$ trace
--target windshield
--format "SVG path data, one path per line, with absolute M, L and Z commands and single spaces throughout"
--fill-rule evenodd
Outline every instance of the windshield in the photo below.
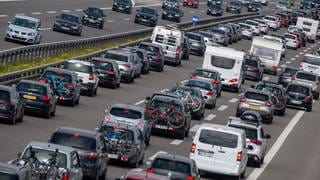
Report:
M 10 102 L 10 95 L 8 91 L 6 91 L 0 90 L 0 100 L 2 100 L 6 102 Z
M 304 73 L 297 73 L 296 76 L 297 79 L 301 79 L 311 81 L 316 81 L 317 77 L 316 79 L 316 75 Z
M 186 85 L 187 86 L 196 87 L 210 91 L 212 90 L 211 88 L 211 84 L 208 82 L 193 80 L 189 80 Z
M 239 24 L 242 30 L 243 29 L 251 29 L 251 27 L 247 25 L 243 24 Z
M 208 71 L 204 70 L 202 70 L 198 69 L 194 71 L 193 75 L 212 79 L 217 79 L 218 77 L 217 72 Z
M 142 117 L 142 113 L 140 111 L 136 111 L 132 109 L 124 108 L 113 107 L 110 111 L 109 113 L 112 115 L 116 116 L 121 117 L 132 119 L 141 119 Z
M 86 73 L 93 73 L 92 66 L 87 65 L 79 63 L 67 62 L 64 67 L 64 69 L 67 69 L 71 71 Z
M 58 144 L 75 148 L 85 150 L 95 150 L 96 148 L 96 142 L 94 138 L 91 138 L 83 136 L 77 133 L 69 133 L 55 132 L 50 140 L 51 144 L 52 143 Z
M 172 13 L 178 14 L 179 13 L 179 9 L 177 8 L 169 7 L 164 10 L 168 12 L 174 12 Z
M 191 169 L 190 164 L 179 161 L 170 159 L 156 158 L 152 164 L 152 168 L 157 169 L 166 170 L 170 171 L 177 172 L 188 175 L 191 173 Z
M 13 25 L 19 26 L 27 28 L 36 29 L 37 25 L 38 24 L 34 21 L 26 19 L 20 18 L 14 18 L 14 20 L 12 22 Z
M 288 39 L 290 39 L 295 40 L 296 38 L 296 36 L 295 35 L 285 34 L 285 38 Z
M 278 52 L 275 50 L 264 47 L 255 46 L 254 45 L 252 54 L 259 57 L 264 58 L 271 60 L 276 61 L 278 56 Z
M 194 34 L 187 33 L 185 34 L 189 39 L 197 41 L 201 41 L 201 36 Z
M 111 53 L 106 53 L 104 56 L 104 58 L 110 59 L 123 62 L 128 62 L 128 57 L 124 55 L 117 54 Z
M 114 141 L 114 140 L 118 141 L 119 140 L 131 142 L 134 142 L 134 135 L 133 131 L 132 131 L 128 129 L 122 128 L 117 126 L 113 126 L 103 125 L 105 126 L 101 126 L 99 132 L 103 134 L 107 138 Z
M 86 14 L 90 16 L 101 17 L 103 16 L 103 13 L 101 9 L 95 8 L 89 8 L 86 10 Z
M 320 66 L 320 58 L 318 57 L 305 56 L 303 62 L 304 63 L 312 64 L 313 65 Z
M 0 179 L 3 180 L 20 180 L 18 176 L 19 175 L 6 173 L 4 172 L 0 172 Z
M 155 10 L 150 8 L 142 8 L 141 11 L 142 13 L 151 14 L 155 14 Z
M 37 84 L 27 83 L 22 82 L 17 85 L 17 91 L 22 92 L 28 92 L 42 95 L 46 95 L 47 93 L 47 88 L 45 86 Z
M 244 95 L 245 98 L 250 99 L 261 101 L 267 101 L 269 100 L 269 96 L 264 94 L 252 92 L 246 92 Z
M 214 146 L 218 146 L 230 148 L 236 148 L 238 143 L 238 138 L 236 135 L 228 133 L 216 131 L 204 129 L 202 129 L 200 133 L 199 140 L 202 143 L 209 144 Z
M 60 18 L 63 20 L 65 20 L 77 23 L 79 22 L 79 17 L 72 15 L 68 14 L 64 14 L 64 13 L 60 15 Z
M 256 89 L 261 90 L 265 89 L 266 90 L 270 92 L 276 96 L 282 96 L 283 94 L 282 95 L 282 90 L 279 88 L 274 86 L 262 85 L 261 84 L 257 86 Z
M 55 76 L 55 78 L 64 83 L 72 83 L 72 76 L 69 74 L 67 74 L 62 72 L 46 71 L 42 76 L 42 78 L 49 79 L 51 79 L 51 76 Z
M 285 68 L 282 74 L 283 75 L 292 76 L 299 70 L 295 69 L 289 68 Z
M 232 127 L 244 130 L 246 134 L 246 138 L 249 139 L 257 139 L 257 130 L 255 129 L 250 128 L 242 126 L 232 125 L 228 125 L 231 127 Z

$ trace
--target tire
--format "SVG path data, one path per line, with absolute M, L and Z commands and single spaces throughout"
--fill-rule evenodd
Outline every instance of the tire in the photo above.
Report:
M 285 108 L 281 109 L 283 110 L 278 111 L 278 113 L 280 116 L 284 116 L 285 114 Z
M 213 109 L 214 107 L 214 103 L 213 103 L 209 105 L 207 105 L 208 110 L 209 109 Z
M 189 131 L 190 127 L 186 130 L 188 131 L 185 131 L 184 137 L 186 137 L 186 139 L 189 135 Z
M 79 97 L 75 102 L 76 105 L 78 105 L 80 100 L 80 95 Z
M 50 113 L 51 115 L 50 108 L 46 114 L 44 114 L 44 118 L 49 119 L 50 117 Z
M 241 178 L 245 178 L 246 168 L 241 174 L 240 176 Z
M 16 118 L 16 111 L 15 111 L 13 116 L 9 122 L 10 125 L 14 125 L 15 124 L 17 119 Z
M 139 160 L 138 158 L 135 162 L 131 163 L 131 167 L 133 168 L 137 168 L 139 165 Z
M 135 17 L 134 23 L 138 23 L 137 19 Z
M 306 112 L 311 112 L 312 110 L 312 106 L 313 105 L 309 106 L 306 108 Z
M 56 110 L 56 106 L 55 105 L 54 109 L 50 114 L 50 116 L 54 117 L 55 115 Z
M 268 124 L 272 124 L 273 120 L 273 116 L 271 116 L 271 117 L 267 119 L 266 123 Z
M 100 175 L 98 179 L 101 180 L 106 180 L 107 172 L 106 171 L 108 170 L 106 170 L 102 173 L 101 177 Z
M 237 86 L 235 89 L 234 87 L 234 92 L 238 93 L 239 92 L 239 88 Z
M 112 84 L 111 87 L 112 89 L 116 89 L 117 87 L 117 83 L 116 82 Z
M 112 11 L 116 11 L 115 7 L 113 5 L 112 10 Z
M 19 122 L 23 122 L 24 114 L 24 109 L 21 110 L 21 115 L 18 120 Z
M 185 136 L 185 129 L 181 130 L 178 130 L 176 134 L 177 135 L 177 139 L 183 140 Z

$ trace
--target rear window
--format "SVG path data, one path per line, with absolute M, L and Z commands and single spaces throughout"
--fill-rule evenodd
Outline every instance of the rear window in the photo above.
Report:
M 126 108 L 117 108 L 115 107 L 111 109 L 109 113 L 115 116 L 127 118 L 132 119 L 140 119 L 142 118 L 142 114 L 141 112 Z
M 240 26 L 240 28 L 245 29 L 251 29 L 251 27 L 247 25 L 243 24 L 239 24 Z
M 186 86 L 197 87 L 203 89 L 205 89 L 211 91 L 211 87 L 210 83 L 202 81 L 193 80 L 189 80 L 186 85 Z
M 283 73 L 283 75 L 292 76 L 298 71 L 297 69 L 287 68 L 286 67 Z
M 92 67 L 92 66 L 82 64 L 78 63 L 67 62 L 64 67 L 64 69 L 66 69 L 77 72 L 87 73 L 91 73 L 93 72 Z
M 256 88 L 256 89 L 261 90 L 265 89 L 266 90 L 270 92 L 276 96 L 282 96 L 283 94 L 281 89 L 275 86 L 262 85 L 258 85 Z
M 303 62 L 306 63 L 318 66 L 320 66 L 320 58 L 316 57 L 305 56 Z
M 268 16 L 266 17 L 263 18 L 270 21 L 276 21 L 276 18 L 275 17 L 271 17 Z
M 256 67 L 258 66 L 258 62 L 256 60 L 246 59 L 245 64 L 246 65 Z
M 267 101 L 269 100 L 269 96 L 264 94 L 252 92 L 246 92 L 244 95 L 245 98 L 250 99 L 261 101 Z
M 0 100 L 7 101 L 5 102 L 10 102 L 10 95 L 8 91 L 6 91 L 0 90 Z
M 105 137 L 111 140 L 123 140 L 131 142 L 134 142 L 134 135 L 133 131 L 119 127 L 115 126 L 108 126 L 104 125 L 106 126 L 101 126 L 99 132 L 103 134 L 104 134 Z
M 230 148 L 236 148 L 238 144 L 238 136 L 228 133 L 216 131 L 204 129 L 202 129 L 200 133 L 199 140 L 202 143 L 209 144 L 214 146 L 218 146 Z
M 3 180 L 19 180 L 19 177 L 17 175 L 13 174 L 9 174 L 4 172 L 0 172 L 0 179 Z
M 92 61 L 92 62 L 94 65 L 96 69 L 111 70 L 113 70 L 113 66 L 112 63 L 108 62 L 101 61 L 95 60 Z
M 217 79 L 217 75 L 218 77 L 217 73 L 204 70 L 195 70 L 194 75 L 197 76 L 208 78 L 213 79 Z
M 104 58 L 115 60 L 117 61 L 128 62 L 128 57 L 124 55 L 117 54 L 111 53 L 106 53 L 104 56 Z
M 288 34 L 285 34 L 285 38 L 295 40 L 296 38 L 296 36 Z
M 96 143 L 95 139 L 83 136 L 77 133 L 67 133 L 57 132 L 52 136 L 53 137 L 49 140 L 53 143 L 71 147 L 84 150 L 95 150 L 96 148 Z
M 39 84 L 25 83 L 19 83 L 17 86 L 17 90 L 20 92 L 28 92 L 38 94 L 44 95 L 47 94 L 47 88 L 45 86 L 37 85 Z
M 201 36 L 193 34 L 191 34 L 187 33 L 186 35 L 189 39 L 197 41 L 201 41 Z
M 42 78 L 49 79 L 49 80 L 52 79 L 56 79 L 64 83 L 72 83 L 72 76 L 69 74 L 67 74 L 62 72 L 58 72 L 57 70 L 57 72 L 51 71 L 45 71 L 43 75 L 42 74 Z
M 264 58 L 275 61 L 277 57 L 277 53 L 278 54 L 276 50 L 275 52 L 275 50 L 264 47 L 255 46 L 254 45 L 252 54 L 256 56 Z
M 292 85 L 288 85 L 287 90 L 287 91 L 291 92 L 295 92 L 305 94 L 309 94 L 309 88 L 308 88 L 304 86 L 302 86 L 291 84 Z
M 191 171 L 191 168 L 189 164 L 187 163 L 182 162 L 171 159 L 156 158 L 153 162 L 152 164 L 152 168 L 157 169 L 167 170 L 169 171 L 178 172 L 183 174 L 187 174 L 189 175 Z
M 142 44 L 140 44 L 139 47 L 141 49 L 143 49 L 149 52 L 159 52 L 160 50 L 160 48 L 153 46 Z
M 257 139 L 257 130 L 255 129 L 250 128 L 241 126 L 234 125 L 230 125 L 228 126 L 244 130 L 246 134 L 246 138 L 251 139 Z
M 302 73 L 297 73 L 296 76 L 296 78 L 301 79 L 307 80 L 310 81 L 316 81 L 316 76 L 312 74 Z
M 236 60 L 234 59 L 232 59 L 224 57 L 215 56 L 211 56 L 211 65 L 219 68 L 228 69 L 232 69 L 234 67 Z

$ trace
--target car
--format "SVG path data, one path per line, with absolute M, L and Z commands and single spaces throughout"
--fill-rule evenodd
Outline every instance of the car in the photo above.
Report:
M 105 143 L 104 138 L 100 133 L 77 128 L 65 127 L 59 127 L 54 130 L 49 139 L 49 143 L 56 144 L 64 146 L 72 147 L 78 152 L 82 171 L 85 177 L 105 179 L 107 174 L 109 158 L 107 152 L 106 153 L 107 148 Z
M 5 35 L 5 40 L 7 41 L 11 41 L 9 40 L 30 44 L 40 44 L 42 38 L 42 34 L 40 30 L 41 26 L 41 20 L 39 19 L 27 16 L 15 15 L 13 19 L 12 20 L 8 22 L 8 26 Z
M 239 27 L 240 25 L 241 30 L 242 34 L 241 32 L 243 38 L 245 38 L 249 40 L 251 40 L 253 36 L 253 30 L 252 26 L 249 25 L 244 23 L 238 23 Z
M 227 25 L 231 26 L 234 30 L 237 36 L 237 39 L 239 42 L 242 38 L 242 32 L 239 25 L 234 23 L 227 23 Z
M 284 0 L 279 0 L 281 1 L 278 1 L 276 5 L 276 9 L 278 9 L 282 11 L 288 11 L 292 9 L 289 8 L 289 4 L 288 1 Z
M 146 7 L 142 7 L 138 9 L 137 8 L 137 13 L 134 20 L 134 23 L 138 23 L 145 24 L 149 25 L 153 27 L 157 25 L 158 19 L 158 14 L 156 9 Z
M 250 25 L 252 27 L 254 35 L 255 34 L 256 35 L 260 35 L 261 32 L 260 23 L 253 20 L 247 20 L 243 23 Z
M 253 122 L 250 117 L 249 122 L 246 118 L 240 117 L 241 118 L 233 117 L 229 117 L 228 121 L 227 126 L 244 130 L 246 135 L 246 142 L 247 146 L 252 146 L 247 150 L 248 156 L 248 164 L 251 163 L 256 167 L 260 167 L 264 162 L 264 159 L 267 152 L 268 143 L 268 139 L 272 138 L 271 137 L 270 135 L 265 133 L 263 128 L 261 124 L 261 122 Z M 256 116 L 261 119 L 261 118 L 260 114 L 254 111 L 247 111 L 242 114 L 248 116 L 246 117 L 252 116 Z
M 0 163 L 0 179 L 7 180 L 25 180 L 32 179 L 30 171 L 31 171 L 31 167 L 24 166 L 20 166 L 6 163 Z
M 37 141 L 30 141 L 25 147 L 18 155 L 18 158 L 10 161 L 9 163 L 15 165 L 22 167 L 31 166 L 27 164 L 29 163 L 34 164 L 35 168 L 36 169 L 30 170 L 34 172 L 40 172 L 39 175 L 44 175 L 41 172 L 45 171 L 46 165 L 49 162 L 56 161 L 56 164 L 59 169 L 58 175 L 62 179 L 67 179 L 82 180 L 83 176 L 83 173 L 81 169 L 80 162 L 80 158 L 78 152 L 74 149 L 70 147 L 49 143 Z M 56 157 L 56 159 L 53 158 Z M 31 178 L 32 179 L 35 177 Z
M 98 132 L 102 133 L 105 139 L 107 146 L 107 151 L 110 161 L 117 161 L 127 163 L 134 168 L 136 168 L 141 164 L 143 164 L 145 153 L 145 142 L 144 137 L 141 131 L 138 126 L 120 123 L 116 123 L 111 121 L 104 121 L 97 130 Z
M 200 88 L 202 95 L 205 99 L 206 105 L 207 108 L 211 109 L 215 108 L 217 100 L 218 92 L 218 88 L 214 85 L 212 81 L 203 79 L 189 79 L 185 85 L 186 86 L 191 87 L 195 87 Z
M 248 12 L 257 12 L 261 10 L 262 8 L 262 7 L 261 3 L 257 2 L 252 2 L 248 4 L 248 9 L 247 7 Z
M 18 121 L 22 122 L 23 121 L 24 111 L 24 103 L 20 97 L 15 87 L 8 86 L 4 85 L 0 85 L 0 117 L 1 121 L 4 121 L 9 123 L 13 125 L 14 124 Z
M 191 123 L 191 114 L 190 110 L 187 105 L 186 101 L 185 101 L 175 94 L 171 95 L 167 93 L 156 93 L 150 97 L 146 97 L 146 119 L 152 122 L 152 132 L 157 132 L 166 133 L 174 135 L 179 139 L 183 139 L 189 136 L 189 131 Z
M 105 109 L 104 116 L 105 114 L 103 122 L 104 121 L 109 121 L 117 123 L 119 122 L 123 124 L 135 125 L 138 126 L 142 133 L 145 141 L 145 145 L 149 146 L 151 137 L 151 130 L 152 124 L 148 121 L 147 120 L 145 116 L 146 115 L 145 108 L 144 108 L 137 106 L 126 104 L 114 104 L 109 108 L 111 109 Z
M 289 15 L 285 13 L 277 13 L 275 14 L 281 17 L 280 22 L 282 27 L 284 27 L 288 28 L 291 23 L 289 17 Z
M 195 136 L 194 136 L 189 155 L 190 159 L 194 160 L 196 163 L 200 172 L 203 174 L 207 172 L 233 176 L 232 178 L 237 179 L 243 178 L 245 174 L 248 157 L 246 144 L 245 133 L 243 130 L 223 125 L 203 123 L 196 132 Z
M 99 85 L 104 86 L 109 86 L 113 89 L 119 88 L 121 83 L 121 74 L 120 69 L 118 65 L 115 61 L 106 59 L 102 59 L 101 57 L 95 57 L 90 60 L 91 63 L 93 64 L 97 74 L 97 76 L 99 79 Z
M 291 34 L 294 34 L 298 35 L 299 41 L 301 45 L 301 47 L 305 47 L 307 42 L 307 37 L 305 33 L 300 29 L 296 30 L 298 31 L 291 32 Z
M 180 3 L 179 0 L 163 0 L 162 7 L 162 9 L 167 9 L 165 8 L 172 7 L 179 8 L 180 7 Z
M 165 59 L 163 50 L 161 46 L 159 45 L 147 42 L 140 42 L 138 46 L 139 49 L 142 49 L 147 51 L 147 56 L 150 62 L 150 68 L 153 69 L 157 70 L 159 72 L 163 71 L 164 67 L 164 63 Z
M 103 29 L 104 25 L 104 19 L 106 16 L 103 12 L 103 10 L 99 8 L 93 7 L 88 7 L 87 9 L 83 10 L 84 14 L 82 18 L 82 24 L 85 25 L 89 26 L 98 27 L 99 29 Z
M 241 6 L 240 2 L 232 0 L 230 1 L 229 1 L 226 8 L 226 12 L 234 12 L 240 14 L 241 12 Z
M 69 60 L 64 64 L 63 69 L 68 69 L 66 70 L 74 71 L 81 80 L 81 93 L 86 93 L 91 97 L 97 95 L 99 80 L 99 79 L 96 72 L 97 72 L 94 67 L 94 65 L 90 62 L 73 59 Z
M 300 33 L 296 31 L 292 32 L 289 33 L 292 34 L 296 36 L 297 37 L 297 41 L 298 47 L 299 48 L 303 47 L 303 41 L 302 37 Z
M 67 104 L 73 106 L 80 103 L 81 80 L 80 80 L 75 72 L 73 71 L 68 70 L 60 68 L 48 67 L 42 74 L 38 80 L 39 82 L 48 83 L 49 83 L 53 91 L 58 97 L 58 103 Z
M 265 34 L 268 34 L 269 29 L 268 31 L 268 25 L 266 21 L 262 19 L 257 18 L 253 20 L 259 23 L 260 31 Z
M 174 21 L 178 23 L 182 22 L 181 21 L 182 16 L 183 18 L 183 11 L 178 8 L 174 7 L 169 7 L 165 8 L 162 14 L 161 19 L 167 20 Z
M 222 82 L 220 81 L 224 81 L 224 79 L 220 77 L 220 73 L 217 71 L 205 68 L 196 68 L 191 74 L 191 79 L 202 79 L 212 81 L 213 85 L 214 85 L 217 93 L 217 97 L 219 97 L 221 96 L 222 88 Z
M 303 55 L 301 60 L 299 69 L 304 71 L 311 72 L 312 72 L 320 76 L 320 63 L 319 58 L 320 60 L 319 52 L 320 52 L 318 48 L 318 52 L 308 53 L 307 53 Z
M 72 34 L 76 35 L 81 36 L 82 30 L 83 28 L 80 16 L 70 13 L 61 13 L 60 15 L 56 16 L 52 30 L 55 31 L 63 32 Z
M 286 101 L 285 90 L 283 86 L 279 84 L 274 82 L 268 81 L 263 80 L 263 81 L 258 82 L 253 88 L 260 90 L 264 90 L 268 91 L 274 95 L 277 99 L 276 103 L 274 103 L 275 114 L 277 114 L 281 116 L 284 116 L 286 109 Z
M 312 90 L 313 97 L 316 101 L 317 100 L 319 99 L 320 89 L 320 77 L 315 74 L 316 73 L 310 72 L 302 71 L 298 71 L 293 75 L 292 79 L 294 82 L 299 83 L 310 86 Z
M 143 68 L 143 61 L 140 55 L 142 55 L 139 53 L 141 53 L 140 51 L 134 48 L 129 47 L 126 47 L 118 49 L 119 50 L 130 55 L 133 60 L 133 63 L 135 71 L 135 78 L 139 78 L 141 76 Z M 115 47 L 113 50 L 117 50 Z
M 16 86 L 16 90 L 19 94 L 19 96 L 25 104 L 24 108 L 24 112 L 39 114 L 43 116 L 48 119 L 52 116 L 55 116 L 57 100 L 58 98 L 52 90 L 49 84 L 45 83 L 41 83 L 37 81 L 31 80 L 20 80 Z
M 291 11 L 288 12 L 286 13 L 290 16 L 288 17 L 292 20 L 291 21 L 290 20 L 291 24 L 296 24 L 297 20 L 297 14 L 294 12 L 289 12 Z
M 299 69 L 295 67 L 290 66 L 286 66 L 282 68 L 278 81 L 278 83 L 284 86 L 285 88 L 292 80 L 292 75 L 293 77 L 298 70 L 299 72 Z
M 244 93 L 240 94 L 240 98 L 239 102 L 237 106 L 236 115 L 236 117 L 241 117 L 242 113 L 248 110 L 254 110 L 260 113 L 263 119 L 263 122 L 266 123 L 271 124 L 273 121 L 274 112 L 275 106 L 273 102 L 277 101 L 275 96 L 274 96 L 269 92 L 267 91 L 254 89 L 250 88 L 251 89 L 247 89 Z
M 308 0 L 304 0 L 300 2 L 300 9 L 311 9 L 312 7 L 312 1 Z
M 301 108 L 305 109 L 307 112 L 311 112 L 312 110 L 313 97 L 312 90 L 310 86 L 301 84 L 302 83 L 297 83 L 293 81 L 288 84 L 286 90 L 286 94 L 287 98 L 286 107 L 290 107 Z
M 205 44 L 204 37 L 200 34 L 192 32 L 186 32 L 185 34 L 186 38 L 187 36 L 189 41 L 190 47 L 190 52 L 193 54 L 195 54 L 199 56 L 203 56 L 203 53 L 204 55 L 206 45 Z
M 139 58 L 141 63 L 140 62 L 141 68 L 141 74 L 148 74 L 150 69 L 150 60 L 148 58 L 148 54 L 146 50 L 138 48 L 139 47 L 126 47 L 126 49 L 130 49 L 133 52 L 137 54 Z
M 200 120 L 204 117 L 205 109 L 205 101 L 204 97 L 203 97 L 200 89 L 198 88 L 189 87 L 177 85 L 168 90 L 168 92 L 177 94 L 183 98 L 185 98 L 190 109 L 191 109 L 191 113 L 192 117 Z
M 284 33 L 284 36 L 286 40 L 286 47 L 289 48 L 296 50 L 297 50 L 298 46 L 299 48 L 298 36 L 290 33 Z
M 227 34 L 227 35 L 229 38 L 230 39 L 229 44 L 232 44 L 233 42 L 237 42 L 238 38 L 237 39 L 237 35 L 236 33 L 232 27 L 233 26 L 231 26 L 227 24 L 220 24 L 215 27 L 217 27 L 222 30 L 228 33 Z
M 222 0 L 208 0 L 207 2 L 207 6 L 210 6 L 212 4 L 216 4 L 221 5 L 222 4 Z
M 277 17 L 270 15 L 265 15 L 267 16 L 263 17 L 263 21 L 264 19 L 267 23 L 269 28 L 273 29 L 275 31 L 279 29 L 280 27 L 280 19 Z
M 199 7 L 199 0 L 183 0 L 183 6 L 187 6 L 192 7 L 198 9 Z
M 217 4 L 212 4 L 208 6 L 207 15 L 220 16 L 224 15 L 223 14 L 224 9 L 223 9 L 221 5 Z
M 237 0 L 242 4 L 240 5 L 247 6 L 253 1 L 249 0 Z
M 191 45 L 190 45 L 188 37 L 184 36 L 183 38 L 183 42 L 182 51 L 183 52 L 182 59 L 187 60 L 189 59 L 191 49 Z
M 133 6 L 132 1 L 133 0 L 113 0 L 112 12 L 113 11 L 119 11 L 127 13 L 127 14 L 131 14 Z
M 168 176 L 164 176 L 156 174 L 150 173 L 149 173 L 146 171 L 140 171 L 136 169 L 131 169 L 133 170 L 128 171 L 124 176 L 115 180 L 130 180 L 134 179 L 145 180 L 170 180 L 170 177 Z
M 201 30 L 197 32 L 199 33 L 198 34 L 202 35 L 204 38 L 204 39 L 206 46 L 209 46 L 216 43 L 216 40 L 214 34 L 210 32 Z
M 168 176 L 172 179 L 187 179 L 200 180 L 200 174 L 197 167 L 195 160 L 190 159 L 190 158 L 173 154 L 163 154 L 159 153 L 153 160 L 149 162 L 148 163 L 147 173 L 152 174 L 157 174 L 161 175 Z
M 263 65 L 259 57 L 251 55 L 246 55 L 245 58 L 245 64 L 246 68 L 245 75 L 246 79 L 253 79 L 258 82 L 259 81 L 261 81 L 263 77 L 263 74 L 264 70 Z
M 212 28 L 207 31 L 211 33 L 214 35 L 216 42 L 216 43 L 221 44 L 225 46 L 229 46 L 227 45 L 232 43 L 232 41 L 230 37 L 229 38 L 228 31 L 226 29 L 222 29 L 215 27 L 217 28 Z

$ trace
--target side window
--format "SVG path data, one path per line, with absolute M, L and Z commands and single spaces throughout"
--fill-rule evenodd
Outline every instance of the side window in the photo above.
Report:
M 71 156 L 71 168 L 77 168 L 79 163 L 77 153 L 76 152 L 72 152 L 70 156 Z

